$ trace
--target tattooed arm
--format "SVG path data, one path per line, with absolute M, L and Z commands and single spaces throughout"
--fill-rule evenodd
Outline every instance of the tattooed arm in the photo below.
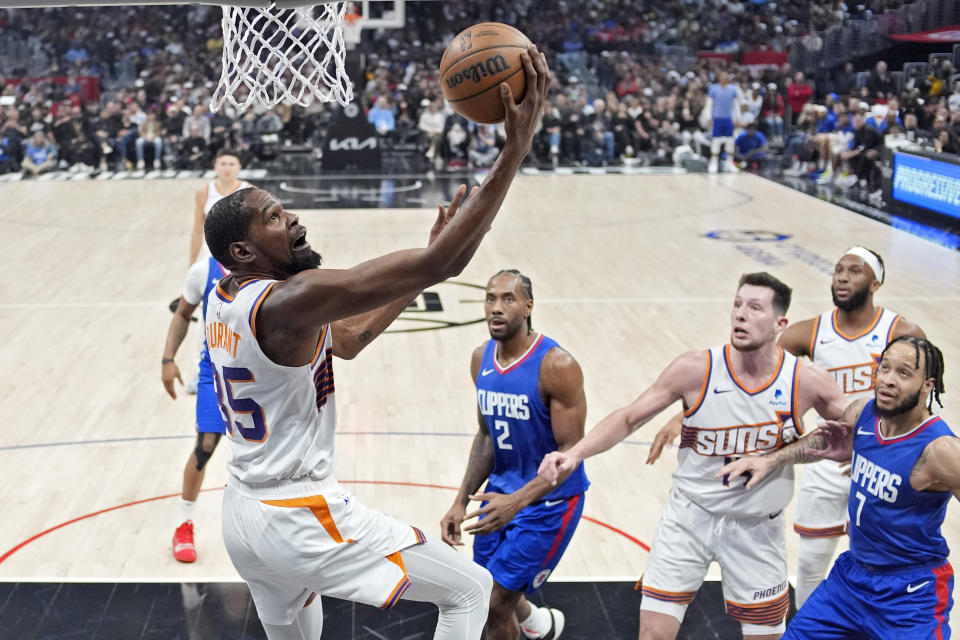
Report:
M 730 483 L 737 477 L 750 474 L 746 488 L 751 489 L 772 470 L 787 464 L 803 464 L 818 461 L 824 457 L 825 451 L 834 454 L 841 448 L 849 451 L 852 431 L 841 429 L 818 429 L 790 444 L 766 455 L 743 457 L 725 466 L 716 476 L 727 476 Z M 855 424 L 866 401 L 856 401 L 843 410 L 843 395 L 832 376 L 814 365 L 804 364 L 800 372 L 798 405 L 801 416 L 810 407 L 815 408 L 818 413 L 829 421 L 838 419 L 847 424 Z
M 352 359 L 386 329 L 422 292 L 418 291 L 395 300 L 383 306 L 362 314 L 342 319 L 331 323 L 334 355 L 343 359 Z M 449 207 L 439 205 L 438 209 L 439 215 L 429 235 L 428 246 L 434 244 L 443 230 L 459 209 L 466 190 L 455 196 Z M 469 193 L 470 198 L 478 192 L 479 187 L 475 187 Z
M 360 315 L 333 322 L 331 325 L 333 340 L 334 355 L 343 359 L 352 359 L 385 330 L 409 304 L 417 298 L 419 292 L 396 300 L 384 306 Z

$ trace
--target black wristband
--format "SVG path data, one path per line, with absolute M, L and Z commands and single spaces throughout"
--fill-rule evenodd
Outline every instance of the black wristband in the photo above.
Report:
M 162 358 L 162 364 L 166 364 L 175 362 L 176 361 L 172 358 Z

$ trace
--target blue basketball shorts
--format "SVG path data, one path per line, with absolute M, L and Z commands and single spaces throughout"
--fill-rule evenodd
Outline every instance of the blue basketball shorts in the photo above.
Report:
M 221 410 L 217 399 L 213 377 L 212 364 L 204 358 L 200 359 L 196 403 L 196 420 L 198 433 L 215 433 L 226 434 L 226 429 Z
M 475 562 L 488 570 L 497 583 L 508 590 L 532 593 L 541 587 L 558 564 L 576 529 L 582 514 L 584 503 L 584 493 L 570 498 L 544 501 L 530 505 L 519 512 L 509 524 L 490 534 L 475 536 L 473 548 Z
M 732 137 L 734 132 L 734 127 L 733 120 L 729 118 L 714 118 L 713 121 L 712 137 Z
M 896 572 L 873 572 L 853 559 L 851 552 L 847 551 L 838 558 L 827 579 L 818 586 L 789 624 L 783 640 L 825 640 L 842 639 L 887 640 L 898 638 L 902 640 L 950 640 L 949 615 L 952 607 L 953 569 L 949 563 L 931 567 L 918 567 Z

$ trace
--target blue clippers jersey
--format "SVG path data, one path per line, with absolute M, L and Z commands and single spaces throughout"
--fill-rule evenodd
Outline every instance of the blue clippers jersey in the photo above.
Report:
M 917 491 L 910 484 L 911 472 L 926 446 L 938 437 L 954 435 L 946 423 L 937 416 L 931 417 L 908 434 L 888 440 L 880 434 L 878 417 L 875 411 L 875 403 L 872 399 L 864 407 L 856 426 L 851 477 L 852 484 L 848 504 L 850 523 L 850 548 L 856 560 L 865 564 L 881 566 L 923 565 L 945 562 L 949 552 L 947 544 L 940 531 L 947 505 L 953 494 L 949 491 Z
M 525 355 L 504 370 L 496 362 L 495 353 L 497 342 L 491 339 L 486 344 L 480 369 L 476 379 L 478 405 L 487 427 L 494 447 L 494 465 L 486 490 L 506 494 L 517 491 L 535 477 L 541 461 L 546 454 L 557 450 L 558 446 L 553 434 L 549 407 L 544 405 L 539 392 L 539 373 L 543 357 L 558 344 L 541 333 Z M 567 480 L 541 499 L 543 501 L 574 496 L 583 493 L 589 485 L 582 463 Z
M 213 257 L 209 255 L 207 274 L 202 300 L 202 313 L 201 320 L 206 317 L 207 304 L 210 293 L 215 289 L 218 282 L 227 275 L 227 272 L 221 264 Z M 210 363 L 210 358 L 207 346 L 206 336 L 204 333 L 203 349 L 201 355 L 201 360 Z

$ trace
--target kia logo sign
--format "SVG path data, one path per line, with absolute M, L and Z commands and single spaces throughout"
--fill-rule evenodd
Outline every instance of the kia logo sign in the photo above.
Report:
M 331 151 L 360 151 L 370 149 L 372 150 L 378 148 L 378 142 L 376 136 L 372 136 L 361 140 L 356 137 L 348 137 L 340 139 L 336 138 L 330 138 L 329 143 L 329 147 Z

